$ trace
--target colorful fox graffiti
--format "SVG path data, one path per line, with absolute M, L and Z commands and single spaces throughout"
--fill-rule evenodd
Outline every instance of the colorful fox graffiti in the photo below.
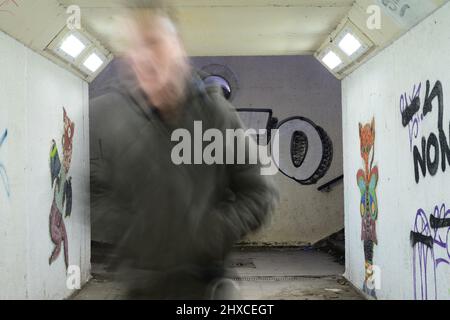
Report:
M 74 124 L 68 117 L 65 109 L 63 109 L 64 133 L 62 137 L 63 158 L 61 162 L 55 140 L 52 140 L 52 144 L 50 152 L 50 162 L 51 184 L 54 192 L 54 196 L 50 212 L 50 235 L 55 247 L 49 259 L 49 264 L 52 264 L 58 257 L 61 250 L 62 244 L 64 244 L 64 257 L 66 268 L 69 264 L 68 257 L 68 242 L 66 229 L 62 213 L 64 212 L 66 217 L 71 216 L 72 204 L 72 191 L 71 178 L 68 174 L 72 156 L 72 145 L 74 133 Z
M 365 280 L 363 286 L 364 292 L 376 298 L 375 288 L 368 284 L 373 275 L 373 253 L 374 245 L 378 244 L 376 232 L 376 223 L 378 216 L 378 208 L 377 203 L 376 190 L 378 179 L 378 166 L 373 166 L 374 156 L 375 128 L 375 121 L 373 118 L 371 123 L 363 125 L 359 123 L 360 146 L 360 150 L 364 165 L 364 169 L 360 169 L 357 173 L 357 183 L 361 194 L 360 211 L 362 220 L 361 229 L 361 239 L 363 242 L 365 261 Z

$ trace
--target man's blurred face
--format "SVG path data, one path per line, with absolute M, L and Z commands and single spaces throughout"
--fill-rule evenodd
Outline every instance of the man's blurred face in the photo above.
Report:
M 130 40 L 126 55 L 134 71 L 140 86 L 147 94 L 151 99 L 162 96 L 166 99 L 173 100 L 182 93 L 188 66 L 186 55 L 180 40 L 169 20 L 165 18 L 156 16 L 143 23 L 137 23 L 133 21 L 129 24 L 130 28 L 129 33 Z M 162 101 L 169 103 L 174 101 Z

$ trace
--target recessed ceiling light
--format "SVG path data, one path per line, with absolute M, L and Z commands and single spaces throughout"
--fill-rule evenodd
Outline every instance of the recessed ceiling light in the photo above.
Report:
M 96 53 L 92 53 L 84 62 L 83 65 L 89 70 L 93 73 L 94 73 L 102 66 L 104 62 Z
M 338 66 L 342 63 L 342 61 L 333 51 L 329 51 L 322 59 L 322 62 L 331 70 L 335 69 Z
M 80 54 L 86 47 L 82 41 L 78 39 L 75 35 L 71 34 L 63 41 L 60 47 L 61 50 L 63 51 L 67 54 L 74 58 L 78 57 Z
M 358 39 L 350 33 L 347 33 L 342 39 L 339 43 L 339 47 L 349 56 L 351 56 L 352 55 L 362 47 L 362 45 Z

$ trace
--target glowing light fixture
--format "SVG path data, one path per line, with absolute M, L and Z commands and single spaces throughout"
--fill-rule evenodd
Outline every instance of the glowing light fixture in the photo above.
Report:
M 81 78 L 90 82 L 113 60 L 113 55 L 97 40 L 84 29 L 71 30 L 65 26 L 56 37 L 49 43 L 45 49 L 46 55 L 52 60 L 64 68 L 68 69 Z
M 322 59 L 322 62 L 331 70 L 333 70 L 337 67 L 342 64 L 342 61 L 339 56 L 334 53 L 333 51 L 329 51 Z
M 75 58 L 79 56 L 83 51 L 86 47 L 86 45 L 79 39 L 78 39 L 75 35 L 71 34 L 61 43 L 60 49 L 67 54 L 73 58 Z
M 104 63 L 104 62 L 96 53 L 92 53 L 92 54 L 88 56 L 88 58 L 84 61 L 83 65 L 90 71 L 93 73 L 95 73 Z
M 351 33 L 347 33 L 338 44 L 340 49 L 346 54 L 350 57 L 351 56 L 361 48 L 362 46 L 361 42 L 354 36 Z
M 314 55 L 318 61 L 326 67 L 336 78 L 341 79 L 348 75 L 359 66 L 366 61 L 369 56 L 376 48 L 375 43 L 346 16 L 337 27 L 324 41 L 315 53 Z

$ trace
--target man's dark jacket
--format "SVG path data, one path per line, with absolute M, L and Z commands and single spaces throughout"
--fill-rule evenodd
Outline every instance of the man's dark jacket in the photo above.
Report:
M 252 164 L 187 164 L 175 165 L 171 159 L 172 148 L 179 142 L 170 141 L 173 129 L 186 128 L 194 138 L 194 121 L 202 121 L 203 132 L 211 128 L 219 129 L 226 137 L 225 130 L 243 128 L 235 108 L 223 97 L 220 87 L 205 87 L 199 76 L 194 74 L 188 84 L 188 95 L 184 102 L 180 119 L 175 123 L 164 122 L 156 110 L 150 105 L 132 77 L 118 77 L 110 83 L 104 93 L 91 101 L 91 158 L 92 240 L 118 245 L 121 260 L 132 262 L 133 266 L 152 271 L 156 275 L 162 275 L 177 270 L 199 270 L 201 287 L 220 275 L 224 261 L 234 244 L 244 236 L 260 227 L 273 209 L 278 197 L 277 191 L 269 177 L 260 174 L 260 166 Z M 155 296 L 161 298 L 178 296 L 172 293 L 168 280 L 165 287 L 169 292 Z M 201 293 L 181 294 L 182 298 L 191 297 L 198 298 Z M 184 281 L 176 279 L 179 287 Z M 209 275 L 207 270 L 215 270 Z

